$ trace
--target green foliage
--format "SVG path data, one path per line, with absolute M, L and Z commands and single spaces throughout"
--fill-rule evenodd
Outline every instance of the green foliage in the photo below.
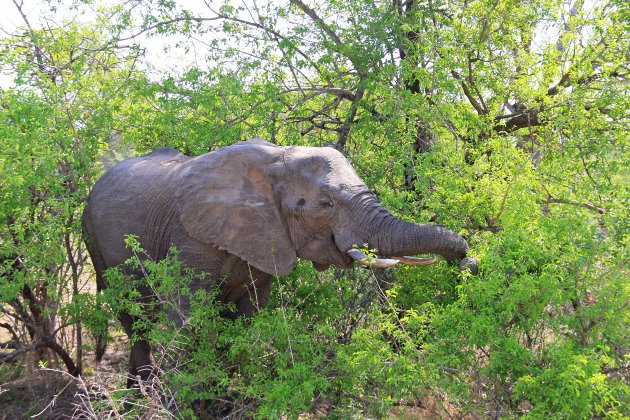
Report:
M 141 337 L 149 340 L 157 349 L 156 359 L 164 372 L 163 389 L 178 391 L 172 395 L 180 415 L 210 415 L 218 402 L 232 395 L 235 412 L 266 418 L 295 417 L 309 410 L 316 399 L 331 401 L 334 407 L 346 407 L 382 415 L 398 399 L 416 397 L 427 386 L 429 373 L 418 362 L 422 359 L 416 345 L 425 336 L 430 310 L 422 313 L 410 309 L 400 320 L 373 307 L 374 296 L 364 296 L 371 288 L 384 293 L 373 274 L 365 269 L 333 281 L 325 276 L 319 280 L 310 267 L 302 265 L 276 288 L 271 305 L 250 319 L 227 320 L 220 315 L 227 308 L 216 300 L 216 291 L 192 290 L 190 286 L 200 280 L 199 275 L 181 266 L 174 248 L 164 260 L 154 262 L 145 258 L 133 237 L 127 243 L 134 249 L 134 255 L 123 268 L 107 270 L 107 279 L 110 286 L 105 292 L 106 300 L 115 313 L 122 311 L 136 316 L 134 340 Z M 349 316 L 369 317 L 368 324 Z
M 82 204 L 100 171 L 99 156 L 112 133 L 116 113 L 124 99 L 133 51 L 128 54 L 103 39 L 99 27 L 70 22 L 62 28 L 37 29 L 29 26 L 0 41 L 0 67 L 14 78 L 12 87 L 0 91 L 0 179 L 0 300 L 3 316 L 3 328 L 22 346 L 31 345 L 39 349 L 36 360 L 50 360 L 52 351 L 73 374 L 80 373 L 82 360 L 82 318 L 90 318 L 95 302 L 84 270 L 86 257 L 81 238 L 81 216 Z M 77 349 L 75 360 L 69 355 Z M 59 338 L 65 335 L 65 342 Z
M 620 383 L 609 381 L 602 371 L 612 360 L 609 356 L 609 349 L 600 347 L 592 350 L 571 348 L 571 344 L 549 346 L 546 353 L 547 365 L 544 369 L 532 369 L 532 373 L 521 377 L 515 388 L 516 395 L 529 401 L 532 408 L 526 417 L 535 418 L 545 417 L 554 418 L 590 418 L 594 417 L 625 418 L 629 408 L 626 395 L 629 388 Z
M 623 418 L 628 414 L 629 281 L 629 124 L 627 6 L 620 1 L 565 4 L 549 1 L 396 2 L 330 1 L 314 6 L 295 0 L 286 5 L 225 2 L 213 9 L 187 10 L 176 1 L 151 1 L 102 7 L 95 22 L 40 29 L 28 25 L 18 35 L 1 40 L 0 64 L 14 76 L 14 86 L 0 92 L 0 305 L 13 324 L 10 332 L 26 345 L 41 339 L 28 326 L 32 319 L 58 318 L 60 324 L 85 325 L 94 333 L 106 328 L 117 310 L 152 314 L 138 332 L 161 346 L 168 385 L 184 418 L 200 408 L 199 401 L 216 401 L 227 395 L 244 414 L 265 418 L 292 417 L 324 405 L 331 416 L 385 416 L 394 405 L 447 401 L 440 416 L 468 413 L 482 417 Z M 81 288 L 86 257 L 79 240 L 79 214 L 86 194 L 109 158 L 169 145 L 194 156 L 256 135 L 280 144 L 333 145 L 344 152 L 362 178 L 393 213 L 409 221 L 438 223 L 465 235 L 481 265 L 478 276 L 462 276 L 443 261 L 431 267 L 372 273 L 366 270 L 316 272 L 302 261 L 291 276 L 276 280 L 270 306 L 250 320 L 224 321 L 214 292 L 186 288 L 195 275 L 179 265 L 173 253 L 165 262 L 149 262 L 136 247 L 135 269 L 145 274 L 134 283 L 120 273 L 111 278 L 117 300 L 97 298 Z M 197 51 L 196 61 L 169 73 L 144 70 L 141 44 L 116 44 L 128 34 L 186 35 L 177 48 Z M 151 302 L 138 300 L 138 285 L 148 285 L 161 299 Z M 190 306 L 184 315 L 177 312 L 182 300 Z M 170 306 L 171 312 L 157 311 L 156 304 Z M 203 39 L 207 50 L 192 39 Z
M 229 393 L 237 395 L 242 406 L 238 409 L 265 418 L 278 418 L 285 414 L 295 415 L 308 410 L 313 399 L 329 387 L 325 376 L 327 363 L 322 332 L 315 330 L 290 307 L 283 306 L 274 310 L 264 310 L 250 321 L 242 319 L 232 322 L 220 315 L 229 308 L 217 301 L 217 289 L 197 289 L 193 285 L 204 281 L 203 276 L 182 266 L 177 257 L 177 251 L 172 248 L 166 258 L 157 262 L 146 259 L 135 238 L 129 238 L 127 243 L 135 252 L 124 268 L 109 269 L 106 276 L 109 286 L 105 293 L 105 300 L 116 315 L 122 311 L 134 317 L 134 340 L 143 337 L 158 349 L 156 358 L 164 373 L 163 380 L 167 390 L 178 390 L 171 394 L 177 403 L 177 410 L 185 417 L 194 414 L 204 417 L 199 407 L 210 409 Z M 132 271 L 137 275 L 124 274 Z

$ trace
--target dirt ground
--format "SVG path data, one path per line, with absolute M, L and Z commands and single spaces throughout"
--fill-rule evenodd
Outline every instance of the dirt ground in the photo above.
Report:
M 79 390 L 74 380 L 56 372 L 46 371 L 34 371 L 23 377 L 1 385 L 0 392 L 0 420 L 37 418 L 44 419 L 56 419 L 77 417 L 75 396 Z
M 116 339 L 115 343 L 110 344 L 107 352 L 100 364 L 96 364 L 93 354 L 87 353 L 84 358 L 83 374 L 80 380 L 75 379 L 65 372 L 47 368 L 38 369 L 28 372 L 20 363 L 6 363 L 0 366 L 0 420 L 27 419 L 31 418 L 40 419 L 78 419 L 95 418 L 85 409 L 90 405 L 85 403 L 87 395 L 93 395 L 94 383 L 111 390 L 118 389 L 124 386 L 126 380 L 123 374 L 126 369 L 128 353 L 126 337 L 122 336 Z

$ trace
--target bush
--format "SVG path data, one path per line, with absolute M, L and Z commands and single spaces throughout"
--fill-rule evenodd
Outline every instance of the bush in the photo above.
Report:
M 135 399 L 136 414 L 157 408 L 183 416 L 226 415 L 265 418 L 292 417 L 313 410 L 341 417 L 358 413 L 380 417 L 401 403 L 416 404 L 428 398 L 439 401 L 445 392 L 452 404 L 442 410 L 471 411 L 479 415 L 585 418 L 595 416 L 622 418 L 628 407 L 628 386 L 615 375 L 624 370 L 623 348 L 628 332 L 620 327 L 627 319 L 622 300 L 623 282 L 612 282 L 611 290 L 601 287 L 596 292 L 605 299 L 594 301 L 568 277 L 576 261 L 560 260 L 563 238 L 541 228 L 537 233 L 556 237 L 558 253 L 542 252 L 526 229 L 495 237 L 501 240 L 489 244 L 482 274 L 476 277 L 454 278 L 453 268 L 441 263 L 424 271 L 409 269 L 376 273 L 361 269 L 318 273 L 302 261 L 292 275 L 276 280 L 271 304 L 250 319 L 227 320 L 220 315 L 227 307 L 218 301 L 215 290 L 190 290 L 190 283 L 200 275 L 180 265 L 175 248 L 159 263 L 145 259 L 135 240 L 128 241 L 136 254 L 126 265 L 144 276 L 130 279 L 120 268 L 108 271 L 109 288 L 104 292 L 111 308 L 137 315 L 136 338 L 142 336 L 154 344 L 162 375 L 159 383 L 146 384 L 144 395 L 121 394 L 119 403 Z M 147 285 L 157 298 L 152 302 L 139 301 L 138 284 Z M 182 302 L 191 309 L 182 313 Z

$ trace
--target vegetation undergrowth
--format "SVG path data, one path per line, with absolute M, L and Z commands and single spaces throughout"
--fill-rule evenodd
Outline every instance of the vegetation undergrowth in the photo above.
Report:
M 146 338 L 154 345 L 160 376 L 141 385 L 140 391 L 115 394 L 107 401 L 119 407 L 133 402 L 126 415 L 144 417 L 159 412 L 181 418 L 198 417 L 270 418 L 295 417 L 306 412 L 341 418 L 357 413 L 378 417 L 385 416 L 397 405 L 436 400 L 443 414 L 469 413 L 475 416 L 594 417 L 623 418 L 627 409 L 627 385 L 615 378 L 627 331 L 607 328 L 612 323 L 626 320 L 620 287 L 596 290 L 603 300 L 558 289 L 564 265 L 552 255 L 538 253 L 540 272 L 532 273 L 532 262 L 521 253 L 530 239 L 526 236 L 499 244 L 503 255 L 510 255 L 509 246 L 516 246 L 513 263 L 506 257 L 496 260 L 510 276 L 455 277 L 454 269 L 442 264 L 430 270 L 435 283 L 419 289 L 414 270 L 375 272 L 363 269 L 315 274 L 310 265 L 302 262 L 292 275 L 278 280 L 271 304 L 250 319 L 229 320 L 220 315 L 229 307 L 217 301 L 216 293 L 189 288 L 200 275 L 181 266 L 174 248 L 162 262 L 147 260 L 133 237 L 127 241 L 136 254 L 126 265 L 143 276 L 131 278 L 120 269 L 109 270 L 105 300 L 114 313 L 122 310 L 137 317 L 135 338 Z M 112 411 L 111 405 L 87 399 L 85 410 L 100 415 Z M 156 298 L 148 303 L 138 293 L 138 284 L 147 285 Z M 493 263 L 489 257 L 483 270 L 489 270 Z M 580 259 L 583 270 L 592 264 Z M 576 261 L 569 261 L 566 268 L 573 268 Z

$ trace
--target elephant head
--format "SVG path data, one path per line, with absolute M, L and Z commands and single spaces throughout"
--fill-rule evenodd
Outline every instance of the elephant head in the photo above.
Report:
M 436 259 L 409 257 L 418 254 L 437 254 L 449 261 L 461 261 L 460 267 L 476 272 L 476 261 L 466 257 L 468 245 L 464 238 L 454 232 L 439 226 L 408 223 L 396 218 L 383 208 L 343 155 L 333 148 L 294 147 L 280 147 L 259 139 L 252 139 L 201 156 L 188 162 L 180 177 L 177 192 L 181 224 L 189 235 L 198 240 L 238 256 L 261 271 L 275 275 L 285 275 L 291 272 L 297 257 L 311 261 L 319 271 L 333 265 L 349 268 L 356 259 L 372 267 L 387 267 L 400 262 L 415 265 L 431 264 Z M 387 258 L 369 259 L 356 248 L 365 245 Z

